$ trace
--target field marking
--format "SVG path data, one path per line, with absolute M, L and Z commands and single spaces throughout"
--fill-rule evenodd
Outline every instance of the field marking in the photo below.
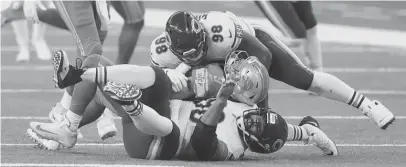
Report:
M 323 120 L 369 120 L 369 118 L 365 116 L 312 116 L 313 118 Z M 49 120 L 49 117 L 37 116 L 3 116 L 2 115 L 1 120 Z M 286 119 L 296 120 L 300 120 L 304 118 L 306 116 L 282 116 Z M 398 120 L 402 120 L 406 119 L 406 116 L 396 116 L 397 121 Z M 121 119 L 121 117 L 113 117 L 113 119 L 117 119 L 115 120 Z
M 80 167 L 78 166 L 85 167 L 181 167 L 179 166 L 158 165 L 135 165 L 117 164 L 111 164 L 113 165 L 105 164 L 61 164 L 43 163 L 5 163 L 1 163 L 0 166 L 8 166 L 12 167 L 17 166 L 31 166 L 40 167 L 38 166 L 45 167 Z
M 337 73 L 402 73 L 406 72 L 406 68 L 398 68 L 392 67 L 384 68 L 386 67 L 376 68 L 362 68 L 342 67 L 333 67 L 327 68 L 329 67 L 325 67 L 322 69 L 326 72 Z M 0 69 L 2 71 L 28 71 L 26 70 L 33 71 L 49 71 L 54 69 L 51 65 L 2 65 Z
M 1 93 L 8 93 L 12 94 L 17 93 L 59 93 L 64 91 L 61 89 L 1 89 Z M 406 95 L 406 91 L 404 90 L 366 90 L 360 89 L 356 91 L 364 94 L 375 95 L 395 95 L 404 96 Z M 308 92 L 306 91 L 294 89 L 273 89 L 268 92 L 271 94 L 277 94 L 275 95 L 284 94 L 307 94 Z
M 339 147 L 406 147 L 406 144 L 358 144 L 356 143 L 352 144 L 345 143 L 341 144 L 335 144 Z M 109 147 L 124 146 L 124 144 L 122 143 L 102 144 L 103 143 L 79 143 L 74 146 L 87 147 Z M 31 146 L 35 146 L 38 144 L 29 144 L 11 143 L 2 143 L 1 146 L 12 147 L 22 147 Z M 294 147 L 307 147 L 311 145 L 297 144 L 286 144 L 283 146 Z

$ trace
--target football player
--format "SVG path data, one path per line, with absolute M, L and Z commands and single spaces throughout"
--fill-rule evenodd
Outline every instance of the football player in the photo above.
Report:
M 241 159 L 248 148 L 252 151 L 259 153 L 271 153 L 280 149 L 286 141 L 301 141 L 314 144 L 322 150 L 325 155 L 337 155 L 338 151 L 334 143 L 319 128 L 317 121 L 308 116 L 302 120 L 299 126 L 289 124 L 278 114 L 273 112 L 269 109 L 260 109 L 241 103 L 232 102 L 227 100 L 234 90 L 234 84 L 238 77 L 229 76 L 230 80 L 223 81 L 219 91 L 216 95 L 216 99 L 212 99 L 200 101 L 191 101 L 171 100 L 171 82 L 163 69 L 155 66 L 147 67 L 132 65 L 121 65 L 84 69 L 73 68 L 62 62 L 68 62 L 65 54 L 55 54 L 58 60 L 55 67 L 58 79 L 58 84 L 63 85 L 74 84 L 83 80 L 98 83 L 100 87 L 93 101 L 88 107 L 87 113 L 101 113 L 104 107 L 108 107 L 122 117 L 124 146 L 129 156 L 134 158 L 167 160 L 175 158 L 189 160 L 222 160 Z M 67 147 L 73 147 L 76 141 L 74 132 L 67 139 L 41 130 L 48 126 L 52 127 L 52 124 L 46 123 L 31 122 L 27 133 L 41 145 L 45 145 L 48 139 L 55 140 Z M 265 67 L 258 61 L 247 59 L 246 63 L 241 64 L 241 71 L 249 71 L 254 75 L 250 75 L 255 83 L 264 81 L 257 81 L 259 75 L 268 76 L 267 72 L 261 72 Z M 254 89 L 267 90 L 269 85 L 260 85 Z M 64 129 L 68 128 L 70 124 L 66 117 L 61 120 L 65 123 Z M 213 124 L 213 120 L 219 122 L 217 129 Z M 117 82 L 128 83 L 119 85 Z M 61 69 L 71 69 L 66 71 Z
M 274 1 L 258 0 L 260 1 L 255 1 L 256 5 L 260 8 L 261 12 L 265 15 L 272 24 L 277 27 L 288 40 L 285 41 L 301 45 L 302 43 L 305 53 L 305 57 L 304 62 L 306 66 L 315 71 L 322 71 L 322 59 L 320 42 L 317 36 L 317 20 L 314 15 L 312 6 L 311 1 Z
M 185 85 L 186 80 L 183 74 L 193 66 L 213 62 L 223 62 L 227 55 L 237 49 L 247 51 L 249 55 L 256 56 L 267 69 L 270 77 L 277 80 L 299 89 L 310 91 L 327 98 L 345 103 L 358 109 L 376 123 L 379 128 L 385 129 L 394 122 L 395 116 L 382 104 L 375 100 L 371 100 L 333 75 L 324 72 L 316 71 L 306 68 L 293 52 L 283 44 L 277 37 L 258 26 L 249 24 L 229 12 L 223 12 L 213 11 L 196 16 L 189 12 L 180 11 L 172 14 L 169 18 L 167 22 L 165 31 L 152 42 L 151 47 L 151 59 L 154 64 L 160 67 L 174 69 L 167 73 L 171 78 L 173 90 L 178 92 Z M 267 107 L 266 100 L 258 105 Z
M 102 55 L 102 42 L 107 36 L 109 20 L 108 13 L 108 7 L 106 1 L 103 0 L 99 1 L 65 1 L 55 0 L 53 2 L 60 16 L 72 34 L 75 40 L 78 52 L 77 57 L 83 62 L 80 66 L 87 67 L 97 67 L 101 57 L 88 59 L 89 56 L 94 55 Z M 89 82 L 83 82 L 81 83 L 66 89 L 60 103 L 65 108 L 69 110 L 65 114 L 71 125 L 69 127 L 70 131 L 63 131 L 67 129 L 64 129 L 60 122 L 55 122 L 47 130 L 52 133 L 56 134 L 60 137 L 68 136 L 71 133 L 76 133 L 84 112 L 87 106 L 92 100 L 95 93 L 97 85 Z M 24 8 L 25 13 L 30 13 L 30 15 L 26 15 L 27 19 L 31 19 L 35 22 L 39 22 L 36 4 L 29 7 L 31 8 Z M 38 3 L 38 0 L 36 0 L 31 3 Z
M 39 20 L 44 22 L 70 31 L 74 37 L 77 43 L 79 57 L 85 59 L 89 54 L 102 54 L 102 46 L 107 34 L 107 29 L 108 17 L 106 17 L 108 8 L 105 1 L 90 1 L 70 2 L 54 1 L 56 8 L 49 8 L 46 10 L 40 9 L 41 3 L 37 0 L 27 2 L 29 2 L 23 10 L 19 8 L 17 9 L 12 8 L 2 11 L 1 20 L 2 18 L 2 26 L 7 23 L 17 20 L 28 18 L 35 22 Z M 69 109 L 74 112 L 68 115 L 75 120 L 80 120 L 80 116 L 86 105 L 91 100 L 87 95 L 80 92 L 87 92 L 85 91 L 77 91 L 83 89 L 79 87 L 86 87 L 89 91 L 90 96 L 95 89 L 95 85 L 83 83 L 76 89 L 76 93 L 73 92 L 73 87 L 66 88 L 61 99 L 52 109 L 49 114 L 50 119 L 54 122 L 54 118 L 53 114 L 61 114 L 65 109 Z M 106 110 L 106 112 L 98 119 L 97 124 L 99 135 L 102 140 L 106 139 L 115 135 L 117 131 L 110 111 Z M 121 33 L 128 33 L 124 36 L 137 35 L 139 34 L 137 33 L 128 32 L 128 27 L 139 28 L 140 31 L 143 23 L 137 24 L 143 16 L 143 10 L 139 16 L 132 16 L 125 17 L 126 22 L 133 24 L 131 25 L 124 26 L 126 30 Z M 138 37 L 136 38 L 131 38 L 131 42 L 127 40 L 127 45 L 120 45 L 120 53 L 127 53 L 128 50 L 133 50 L 134 46 L 131 47 L 127 46 L 131 43 L 135 43 Z M 94 59 L 95 62 L 84 61 L 84 66 L 90 66 L 97 65 L 97 59 Z M 138 4 L 132 2 L 131 5 L 124 5 L 122 6 L 131 7 L 138 6 Z M 73 94 L 76 94 L 73 96 L 81 96 L 81 98 L 74 98 L 79 100 L 72 101 Z M 136 14 L 136 12 L 126 12 L 129 14 Z M 128 55 L 122 55 L 120 61 L 122 57 L 128 57 Z M 24 13 L 30 14 L 29 16 L 24 15 Z M 119 4 L 115 5 L 119 8 Z M 123 7 L 119 9 L 125 9 Z

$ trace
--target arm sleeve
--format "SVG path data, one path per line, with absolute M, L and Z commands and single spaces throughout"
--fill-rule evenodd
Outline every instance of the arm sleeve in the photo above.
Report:
M 225 143 L 217 138 L 216 132 L 217 126 L 213 126 L 207 125 L 203 123 L 199 120 L 197 123 L 194 131 L 191 138 L 191 142 L 193 149 L 194 149 L 199 160 L 208 161 L 221 161 L 228 160 L 230 155 L 231 155 L 228 150 L 226 143 Z

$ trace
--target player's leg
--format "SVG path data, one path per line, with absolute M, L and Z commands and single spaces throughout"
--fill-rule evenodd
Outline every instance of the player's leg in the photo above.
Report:
M 317 21 L 314 15 L 312 5 L 310 1 L 295 1 L 297 2 L 292 2 L 294 8 L 298 16 L 306 29 L 306 39 L 304 42 L 304 46 L 303 44 L 305 55 L 305 64 L 310 68 L 313 70 L 318 71 L 322 71 L 323 63 L 322 65 L 322 60 L 321 45 L 317 35 Z
M 38 24 L 33 24 L 31 42 L 34 47 L 36 51 L 37 57 L 42 60 L 50 60 L 52 56 L 51 57 L 51 52 L 46 41 L 45 40 L 44 35 L 45 37 L 46 25 L 42 22 Z
M 11 23 L 16 39 L 17 44 L 19 49 L 19 52 L 16 57 L 16 62 L 29 61 L 30 57 L 30 43 L 29 39 L 28 22 L 27 20 L 19 20 Z
M 111 3 L 112 5 L 124 20 L 124 24 L 122 28 L 121 33 L 119 37 L 119 44 L 118 48 L 119 48 L 118 56 L 116 60 L 116 64 L 128 64 L 132 56 L 134 49 L 136 45 L 141 31 L 144 25 L 144 16 L 145 10 L 144 5 L 142 1 L 112 1 Z
M 76 40 L 80 57 L 84 59 L 82 66 L 89 67 L 97 67 L 99 63 L 101 52 L 102 54 L 102 46 L 99 38 L 98 29 L 96 25 L 96 18 L 98 15 L 95 9 L 95 1 L 54 1 L 54 3 L 60 13 L 61 16 L 72 33 L 72 34 Z M 46 138 L 52 139 L 62 143 L 68 147 L 73 147 L 76 142 L 76 131 L 82 118 L 82 115 L 96 92 L 96 84 L 89 82 L 81 82 L 75 86 L 72 96 L 72 100 L 69 111 L 66 114 L 66 121 L 62 121 L 62 124 L 66 124 L 68 126 L 63 126 L 56 124 L 41 124 L 39 129 L 37 128 L 33 130 Z M 90 58 L 86 58 L 90 55 L 97 55 Z M 45 131 L 41 129 L 47 129 Z
M 133 101 L 132 100 L 128 101 L 128 98 L 124 101 L 119 97 L 120 95 L 109 89 L 103 88 L 104 92 L 108 92 L 110 93 L 104 93 L 104 99 L 109 102 L 105 105 L 118 113 L 122 118 L 123 130 L 123 139 L 126 150 L 129 156 L 135 158 L 158 159 L 170 159 L 175 154 L 178 147 L 179 135 L 179 128 L 170 119 L 170 114 L 169 101 L 172 90 L 171 87 L 171 83 L 169 79 L 161 68 L 153 66 L 154 67 L 149 67 L 152 71 L 148 77 L 154 78 L 154 83 L 142 90 L 142 97 L 138 97 L 140 99 Z M 124 91 L 130 94 L 135 91 Z M 111 95 L 115 96 L 115 100 L 111 99 Z M 137 98 L 137 94 L 136 96 L 130 95 Z M 109 94 L 110 96 L 105 96 Z
M 372 101 L 336 77 L 330 74 L 322 72 L 313 71 L 305 67 L 296 56 L 296 55 L 274 36 L 260 27 L 254 27 L 256 31 L 256 36 L 272 53 L 272 63 L 269 72 L 270 76 L 275 79 L 288 84 L 294 87 L 304 90 L 309 90 L 327 98 L 345 103 L 361 110 L 363 114 L 373 119 L 380 128 L 385 129 L 393 122 L 395 118 L 389 110 L 380 103 L 376 101 Z
M 303 40 L 306 36 L 306 30 L 292 5 L 292 2 L 286 1 L 272 1 L 260 0 L 255 2 L 260 10 L 273 25 L 281 32 L 283 36 L 279 37 L 286 45 L 291 46 L 300 46 L 303 42 Z

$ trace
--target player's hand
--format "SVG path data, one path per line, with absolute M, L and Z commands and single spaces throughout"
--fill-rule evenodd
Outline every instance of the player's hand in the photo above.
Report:
M 217 94 L 216 98 L 228 100 L 227 99 L 233 94 L 236 83 L 238 80 L 238 78 L 233 75 L 233 76 L 226 77 L 225 81 L 224 79 L 222 85 L 218 93 Z
M 42 10 L 46 10 L 45 6 L 44 6 L 40 0 L 31 0 L 29 1 L 24 1 L 23 10 L 24 10 L 24 14 L 27 20 L 33 22 L 34 24 L 38 24 L 39 23 L 39 19 L 37 13 L 37 7 L 38 7 Z
M 170 79 L 172 83 L 172 89 L 174 92 L 178 92 L 182 90 L 185 87 L 187 87 L 187 84 L 188 78 L 182 73 L 172 69 L 165 69 L 165 71 L 167 75 Z

